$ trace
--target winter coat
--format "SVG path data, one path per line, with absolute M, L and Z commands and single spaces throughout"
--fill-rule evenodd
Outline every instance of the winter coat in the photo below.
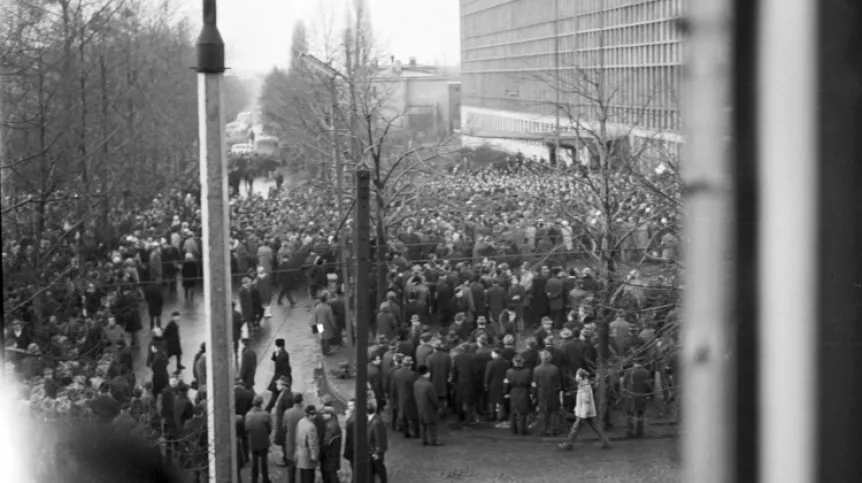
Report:
M 275 445 L 284 446 L 286 439 L 286 431 L 284 418 L 286 413 L 293 405 L 293 394 L 286 390 L 280 392 L 277 399 L 274 407 L 275 413 L 274 433 L 273 442 Z
M 296 452 L 296 444 L 297 428 L 300 421 L 305 417 L 303 408 L 295 405 L 285 411 L 282 417 L 282 423 L 284 451 L 288 458 L 293 458 Z M 279 444 L 278 431 L 276 434 L 276 444 Z
M 498 357 L 487 364 L 484 379 L 484 384 L 487 394 L 488 402 L 494 404 L 503 404 L 505 393 L 505 381 L 507 372 L 511 366 L 509 361 L 502 357 Z
M 508 381 L 508 390 L 510 397 L 510 411 L 514 414 L 528 414 L 532 412 L 530 398 L 530 393 L 532 382 L 532 375 L 529 369 L 523 367 L 517 368 L 513 367 L 508 370 L 506 374 L 506 381 Z
M 326 431 L 320 455 L 320 469 L 323 471 L 336 471 L 340 470 L 342 440 L 341 429 L 334 415 L 330 420 L 326 422 Z
M 255 314 L 252 296 L 252 288 L 249 286 L 242 285 L 239 290 L 239 304 L 244 321 L 248 323 L 255 319 Z
M 397 400 L 398 407 L 402 416 L 407 419 L 418 419 L 419 416 L 417 403 L 413 389 L 413 384 L 418 376 L 410 368 L 402 367 L 395 371 L 393 376 L 392 393 L 391 395 L 393 400 Z
M 256 284 L 260 297 L 261 302 L 263 305 L 267 305 L 271 303 L 273 293 L 272 286 L 272 282 L 271 275 L 267 273 L 257 279 Z
M 589 382 L 583 380 L 578 382 L 578 390 L 576 398 L 575 413 L 575 417 L 583 419 L 592 418 L 596 416 L 597 414 L 592 388 Z
M 429 356 L 426 364 L 429 368 L 431 374 L 430 378 L 433 384 L 438 397 L 445 398 L 448 392 L 448 381 L 451 373 L 452 363 L 451 357 L 448 353 L 441 351 L 436 351 Z
M 171 320 L 166 325 L 164 329 L 163 336 L 165 343 L 165 347 L 166 355 L 169 357 L 176 355 L 181 355 L 182 351 L 180 339 L 179 326 L 175 321 Z
M 300 469 L 316 469 L 320 456 L 320 443 L 317 429 L 313 421 L 304 416 L 299 422 L 296 429 L 294 463 Z
M 439 422 L 439 415 L 440 403 L 432 382 L 426 377 L 419 376 L 413 384 L 414 399 L 417 405 L 419 420 L 424 424 L 433 424 Z
M 542 364 L 535 368 L 533 374 L 533 383 L 535 390 L 537 405 L 540 412 L 552 413 L 558 411 L 560 407 L 559 393 L 561 389 L 560 370 L 554 365 L 549 363 L 547 364 Z
M 270 436 L 272 432 L 272 423 L 270 414 L 257 406 L 247 413 L 245 419 L 245 428 L 247 433 L 249 448 L 252 451 L 269 449 L 270 444 Z
M 319 325 L 323 325 L 323 330 L 322 339 L 331 339 L 336 337 L 336 333 L 337 327 L 335 321 L 334 315 L 330 306 L 326 303 L 321 302 L 315 306 L 313 314 L 313 323 Z
M 476 382 L 474 379 L 473 365 L 474 361 L 474 355 L 470 353 L 460 353 L 453 358 L 452 363 L 452 381 L 457 399 L 460 404 L 474 404 L 476 396 Z
M 255 378 L 257 363 L 257 356 L 253 349 L 247 347 L 242 350 L 239 373 L 239 376 L 242 380 L 244 385 L 249 389 L 253 387 Z
M 271 358 L 274 363 L 274 370 L 272 378 L 267 389 L 273 393 L 277 388 L 276 383 L 279 378 L 283 376 L 287 377 L 292 383 L 292 369 L 290 363 L 290 356 L 285 350 L 280 348 Z

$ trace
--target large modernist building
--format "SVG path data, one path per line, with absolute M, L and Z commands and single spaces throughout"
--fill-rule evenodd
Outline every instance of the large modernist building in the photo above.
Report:
M 681 121 L 677 101 L 680 89 L 683 52 L 678 21 L 682 14 L 683 0 L 461 0 L 462 103 L 461 116 L 462 137 L 466 145 L 489 143 L 511 151 L 519 150 L 527 155 L 548 158 L 559 137 L 563 148 L 561 156 L 584 158 L 587 152 L 582 140 L 600 123 L 606 126 L 609 136 L 618 136 L 633 144 L 648 139 L 671 146 L 680 144 Z

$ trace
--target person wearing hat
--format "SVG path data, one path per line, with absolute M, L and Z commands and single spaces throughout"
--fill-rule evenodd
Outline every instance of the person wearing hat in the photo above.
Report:
M 476 401 L 477 397 L 476 390 L 479 383 L 476 376 L 474 359 L 475 355 L 468 350 L 469 344 L 465 343 L 460 346 L 457 354 L 452 359 L 452 382 L 455 393 L 456 406 L 456 410 L 459 416 L 459 421 L 470 424 L 475 421 L 476 411 Z
M 366 410 L 368 417 L 367 435 L 368 441 L 368 450 L 372 460 L 369 462 L 371 473 L 370 481 L 375 481 L 375 478 L 379 478 L 381 482 L 385 483 L 387 480 L 387 470 L 385 464 L 385 454 L 388 449 L 388 437 L 387 430 L 382 418 L 374 404 L 368 404 Z
M 430 371 L 428 367 L 424 365 L 420 365 L 418 371 L 418 377 L 413 384 L 413 389 L 414 395 L 417 405 L 423 445 L 439 446 L 440 444 L 437 438 L 437 425 L 439 421 L 439 412 L 441 408 L 440 401 L 432 383 L 430 379 Z
M 308 405 L 305 409 L 305 417 L 299 421 L 297 425 L 295 439 L 295 462 L 296 466 L 299 470 L 300 482 L 305 483 L 313 483 L 315 480 L 315 473 L 320 457 L 320 441 L 321 437 L 318 432 L 315 422 L 317 415 L 317 411 L 315 405 Z
M 546 316 L 541 318 L 541 328 L 534 333 L 533 335 L 537 343 L 537 346 L 540 350 L 545 348 L 544 342 L 546 337 L 553 334 L 553 322 L 551 318 Z
M 331 308 L 328 303 L 330 295 L 328 291 L 321 292 L 313 311 L 313 316 L 311 320 L 312 326 L 312 332 L 316 334 L 322 329 L 319 334 L 322 354 L 325 356 L 331 355 L 330 347 L 335 335 L 337 328 L 334 315 Z
M 266 407 L 267 412 L 271 410 L 279 396 L 279 389 L 276 383 L 283 378 L 287 380 L 286 386 L 289 388 L 292 383 L 292 369 L 290 363 L 290 357 L 285 348 L 285 341 L 282 337 L 275 340 L 276 349 L 271 356 L 271 360 L 274 364 L 274 370 L 272 378 L 267 389 L 272 393 L 270 400 Z
M 580 334 L 580 330 L 573 331 L 567 328 L 561 331 L 560 335 L 562 342 L 560 348 L 561 368 L 563 380 L 563 384 L 564 396 L 563 401 L 565 410 L 571 412 L 574 406 L 574 393 L 576 389 L 574 385 L 575 377 L 578 370 L 589 366 L 588 360 L 586 362 L 583 341 L 578 338 Z
M 185 427 L 187 421 L 194 416 L 194 405 L 188 397 L 188 391 L 189 387 L 184 383 L 180 382 L 175 389 L 174 406 L 175 427 L 179 430 Z
M 176 358 L 176 373 L 181 371 L 186 367 L 181 364 L 182 352 L 182 347 L 180 339 L 180 332 L 178 323 L 180 315 L 179 311 L 174 311 L 164 329 L 163 335 L 165 343 L 165 349 L 168 359 L 175 356 Z
M 296 433 L 299 422 L 305 417 L 303 394 L 299 393 L 292 393 L 291 398 L 293 405 L 284 413 L 282 426 L 284 431 L 283 446 L 283 458 L 279 465 L 287 467 L 288 479 L 288 483 L 294 483 L 296 480 L 296 464 L 295 460 L 296 446 Z M 279 442 L 277 429 L 276 444 Z
M 562 381 L 560 371 L 552 362 L 552 355 L 548 350 L 544 350 L 540 352 L 540 364 L 533 370 L 533 380 L 532 384 L 535 391 L 537 409 L 542 428 L 542 436 L 551 436 L 556 433 L 559 420 L 560 403 L 559 398 Z
M 292 394 L 290 390 L 290 382 L 287 377 L 283 376 L 276 382 L 277 390 L 270 398 L 271 400 L 266 410 L 271 413 L 271 409 L 275 409 L 275 425 L 273 443 L 284 448 L 286 436 L 284 420 L 284 416 L 287 410 L 293 405 Z
M 253 398 L 252 409 L 245 415 L 245 427 L 248 439 L 249 450 L 251 454 L 252 469 L 251 470 L 251 479 L 252 483 L 258 483 L 259 472 L 262 476 L 263 483 L 269 483 L 268 458 L 270 443 L 270 436 L 272 432 L 272 420 L 269 414 L 262 408 L 263 400 L 261 396 L 258 395 Z
M 322 483 L 339 483 L 338 473 L 342 457 L 342 437 L 341 428 L 338 421 L 334 407 L 330 406 L 324 406 L 321 412 L 324 425 L 320 456 L 320 470 L 322 478 Z
M 452 359 L 450 355 L 443 350 L 443 342 L 439 339 L 434 339 L 431 344 L 434 352 L 428 356 L 426 363 L 429 369 L 430 375 L 430 379 L 433 384 L 440 403 L 441 412 L 444 412 L 448 405 L 449 395 L 449 381 L 452 365 Z
M 488 414 L 492 421 L 502 422 L 506 420 L 505 385 L 506 374 L 511 365 L 509 361 L 502 357 L 500 349 L 494 348 L 491 353 L 492 360 L 487 365 L 484 374 L 483 382 L 486 393 L 488 408 L 487 407 Z
M 394 372 L 392 384 L 392 399 L 397 400 L 397 404 L 399 409 L 399 418 L 405 438 L 415 437 L 419 437 L 419 417 L 417 404 L 413 389 L 413 384 L 418 376 L 412 369 L 413 362 L 412 357 L 404 355 L 402 366 Z
M 249 327 L 254 326 L 256 314 L 253 296 L 252 278 L 245 276 L 242 279 L 238 294 L 240 310 L 244 323 Z
M 433 348 L 431 345 L 432 335 L 428 332 L 424 332 L 419 338 L 420 345 L 416 350 L 416 356 L 417 366 L 427 365 L 427 360 L 429 356 L 433 353 Z
M 599 427 L 596 420 L 597 412 L 592 387 L 589 378 L 588 372 L 583 369 L 579 369 L 576 375 L 577 386 L 578 386 L 576 399 L 575 414 L 575 420 L 569 432 L 566 442 L 560 444 L 559 448 L 563 450 L 571 450 L 582 425 L 586 424 L 597 434 L 602 443 L 601 448 L 606 449 L 610 448 L 610 443 L 607 437 Z
M 254 387 L 254 383 L 257 366 L 257 356 L 255 352 L 250 346 L 250 340 L 247 338 L 242 339 L 240 357 L 239 372 L 239 376 L 246 388 L 251 389 Z
M 530 370 L 524 366 L 524 359 L 520 354 L 513 357 L 513 367 L 507 370 L 506 377 L 504 381 L 506 394 L 509 400 L 509 405 L 512 433 L 518 435 L 527 435 L 526 416 L 532 412 L 532 407 L 530 399 L 530 395 L 532 383 L 532 374 Z

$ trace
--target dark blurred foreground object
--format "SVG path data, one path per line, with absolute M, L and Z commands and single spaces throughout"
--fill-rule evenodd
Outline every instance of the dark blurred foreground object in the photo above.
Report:
M 49 481 L 68 483 L 172 483 L 181 481 L 180 473 L 170 462 L 163 458 L 159 447 L 127 434 L 123 434 L 105 425 L 78 425 L 62 430 L 56 449 L 55 472 Z M 44 483 L 48 483 L 47 477 Z

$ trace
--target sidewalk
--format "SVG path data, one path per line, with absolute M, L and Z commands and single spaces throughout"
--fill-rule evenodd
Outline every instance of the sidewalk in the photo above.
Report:
M 322 376 L 318 382 L 321 395 L 331 395 L 343 409 L 349 399 L 355 396 L 355 357 L 350 348 L 342 347 L 334 351 L 333 355 L 324 358 L 320 357 L 322 366 L 320 372 Z M 467 434 L 476 438 L 502 441 L 509 440 L 518 441 L 533 440 L 539 442 L 561 442 L 565 440 L 565 433 L 555 437 L 541 437 L 533 433 L 525 437 L 513 435 L 509 428 L 499 428 L 490 423 L 478 423 L 471 425 L 460 424 L 450 416 L 441 425 L 441 429 L 445 428 L 453 432 Z M 678 425 L 669 421 L 650 417 L 655 411 L 648 407 L 645 428 L 645 435 L 639 438 L 632 438 L 626 435 L 626 425 L 624 413 L 618 409 L 612 411 L 614 428 L 606 432 L 608 437 L 613 441 L 638 440 L 673 438 L 679 435 Z M 579 436 L 579 441 L 598 441 L 597 435 L 585 427 Z M 350 379 L 340 378 L 342 371 L 341 365 L 347 361 L 350 365 Z

